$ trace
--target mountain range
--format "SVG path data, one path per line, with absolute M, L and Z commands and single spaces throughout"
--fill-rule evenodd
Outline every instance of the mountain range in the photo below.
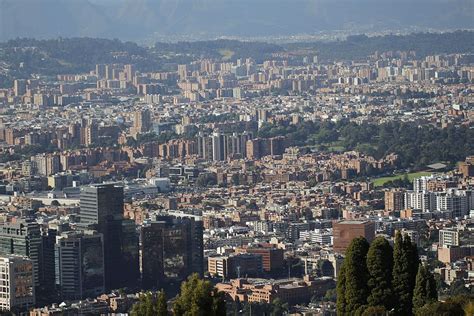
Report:
M 247 37 L 304 34 L 332 31 L 344 31 L 350 33 L 358 33 L 385 30 L 417 30 L 474 29 L 474 1 L 470 0 L 0 0 L 0 41 L 19 37 L 40 38 L 73 37 L 95 37 L 114 38 L 137 41 L 180 38 L 199 39 L 227 36 Z

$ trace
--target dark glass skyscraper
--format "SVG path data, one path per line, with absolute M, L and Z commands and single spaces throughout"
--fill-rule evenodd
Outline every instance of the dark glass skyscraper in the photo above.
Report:
M 176 290 L 181 282 L 185 280 L 190 274 L 197 273 L 202 276 L 203 272 L 203 230 L 202 221 L 189 217 L 178 218 L 173 216 L 158 216 L 152 223 L 146 224 L 141 228 L 140 241 L 142 280 L 142 287 L 146 289 L 159 289 L 163 288 L 171 291 Z
M 123 217 L 123 187 L 113 184 L 100 184 L 98 185 L 93 185 L 81 188 L 80 201 L 80 221 L 82 226 L 93 225 L 100 225 L 112 220 L 121 220 Z
M 104 244 L 105 286 L 107 290 L 125 287 L 135 287 L 139 278 L 138 247 L 138 238 L 134 223 L 131 221 L 123 219 L 123 187 L 113 183 L 111 184 L 101 184 L 88 186 L 81 189 L 80 204 L 80 225 L 84 227 L 92 228 L 103 234 Z
M 57 237 L 56 248 L 56 282 L 61 299 L 66 300 L 75 300 L 98 296 L 104 292 L 104 265 L 103 238 L 102 234 L 91 231 L 71 231 L 64 233 Z

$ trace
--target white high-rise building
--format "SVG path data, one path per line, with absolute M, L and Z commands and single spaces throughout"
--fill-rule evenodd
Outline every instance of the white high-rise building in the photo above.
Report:
M 440 247 L 451 246 L 458 246 L 460 245 L 459 240 L 459 233 L 457 230 L 453 229 L 443 229 L 439 231 L 439 243 Z
M 407 191 L 405 194 L 405 199 L 404 204 L 407 209 L 421 210 L 424 212 L 429 211 L 433 209 L 435 204 L 435 195 L 430 192 L 421 192 Z
M 34 279 L 33 261 L 26 257 L 13 255 L 8 255 L 6 256 L 0 256 L 0 310 L 7 311 L 15 310 L 26 311 L 35 304 Z
M 468 214 L 471 207 L 472 209 L 472 192 L 469 190 L 464 190 L 450 189 L 445 192 L 436 193 L 436 210 L 441 211 L 448 211 L 452 212 L 452 217 L 462 217 Z

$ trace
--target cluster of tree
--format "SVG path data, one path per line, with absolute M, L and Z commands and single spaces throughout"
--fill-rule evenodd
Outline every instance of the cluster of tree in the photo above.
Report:
M 346 40 L 342 41 L 307 43 L 296 43 L 287 45 L 287 49 L 295 49 L 300 48 L 316 50 L 319 57 L 323 60 L 352 60 L 365 59 L 368 55 L 372 54 L 376 51 L 382 52 L 387 51 L 415 51 L 418 58 L 433 54 L 448 53 L 466 53 L 474 51 L 474 32 L 470 31 L 457 31 L 449 33 L 417 33 L 406 35 L 389 35 L 369 37 L 365 35 L 348 36 Z
M 218 59 L 222 57 L 222 51 L 230 51 L 232 54 L 232 60 L 235 60 L 239 58 L 253 58 L 258 62 L 263 62 L 265 59 L 270 58 L 272 53 L 283 51 L 282 47 L 278 45 L 264 42 L 244 42 L 236 40 L 216 40 L 212 41 L 206 41 L 184 42 L 168 43 L 160 42 L 155 44 L 155 51 L 163 55 L 168 55 L 172 53 L 197 57 L 202 57 Z
M 175 139 L 179 137 L 176 133 L 168 131 L 166 131 L 159 134 L 152 132 L 142 134 L 138 134 L 136 139 L 132 137 L 128 137 L 127 140 L 127 146 L 137 146 L 145 143 L 154 142 L 164 143 L 172 139 Z
M 213 114 L 204 115 L 200 117 L 199 118 L 199 123 L 218 123 L 238 120 L 238 114 L 236 113 L 232 113 L 228 112 L 230 113 L 224 113 L 219 115 Z
M 145 68 L 150 71 L 159 69 L 162 61 L 151 54 L 148 49 L 131 42 L 123 42 L 116 39 L 115 40 L 92 38 L 63 38 L 42 40 L 21 38 L 0 43 L 0 59 L 11 65 L 10 73 L 6 76 L 0 77 L 0 83 L 6 87 L 11 87 L 12 78 L 27 78 L 33 73 L 37 73 L 45 75 L 53 75 L 67 73 L 76 73 L 89 71 L 95 68 L 95 64 L 108 63 L 133 63 L 139 68 Z M 114 52 L 125 52 L 118 59 Z
M 0 163 L 6 163 L 6 162 L 19 160 L 22 158 L 21 155 L 20 155 L 16 153 L 12 154 L 9 152 L 5 152 L 1 154 L 0 155 Z
M 338 276 L 337 287 L 337 309 L 338 315 L 367 315 L 382 314 L 393 311 L 396 315 L 412 315 L 416 311 L 424 306 L 437 300 L 436 282 L 433 276 L 425 266 L 420 264 L 416 245 L 412 243 L 409 236 L 405 235 L 403 238 L 399 231 L 396 236 L 393 248 L 385 238 L 377 237 L 370 246 L 365 238 L 355 238 L 347 249 L 345 258 Z
M 201 315 L 218 316 L 226 316 L 226 304 L 223 292 L 218 292 L 209 281 L 200 279 L 197 274 L 193 274 L 185 281 L 181 285 L 180 293 L 173 302 L 172 311 L 168 311 L 166 295 L 162 290 L 155 295 L 149 292 L 141 295 L 138 302 L 132 307 L 131 316 L 164 316 L 168 315 L 181 316 Z
M 409 179 L 407 175 L 406 174 L 401 178 L 397 178 L 393 180 L 390 180 L 384 183 L 383 186 L 385 188 L 402 188 L 411 189 L 412 187 L 412 183 Z
M 199 175 L 196 180 L 196 186 L 199 187 L 203 188 L 204 187 L 213 186 L 217 184 L 217 177 L 215 173 L 203 173 Z
M 474 154 L 474 142 L 470 141 L 474 136 L 474 130 L 466 126 L 453 126 L 443 129 L 432 126 L 420 126 L 414 123 L 394 122 L 389 122 L 377 125 L 370 123 L 358 124 L 344 120 L 337 123 L 327 122 L 304 122 L 298 125 L 266 124 L 258 132 L 258 137 L 265 137 L 286 136 L 291 146 L 320 145 L 335 142 L 345 150 L 356 150 L 379 159 L 391 153 L 399 155 L 399 168 L 422 168 L 431 163 L 442 161 L 448 162 L 453 164 L 459 161 L 464 160 L 466 156 Z
M 15 146 L 14 149 L 14 153 L 6 152 L 0 154 L 0 162 L 6 162 L 10 161 L 19 160 L 23 157 L 27 158 L 41 153 L 49 153 L 57 151 L 57 147 L 53 144 L 48 144 L 48 146 L 35 145 Z
M 130 312 L 131 316 L 164 316 L 168 315 L 167 300 L 166 295 L 164 291 L 159 291 L 156 295 L 152 292 L 148 292 L 140 294 L 139 301 L 135 304 L 133 306 Z
M 281 316 L 286 315 L 289 309 L 289 305 L 278 298 L 275 298 L 271 303 L 261 302 L 244 303 L 239 301 L 233 302 L 229 304 L 227 309 L 229 315 L 240 315 L 247 316 L 258 315 L 262 315 Z
M 319 122 L 305 121 L 298 125 L 290 124 L 285 125 L 283 124 L 264 124 L 258 131 L 258 137 L 267 138 L 279 136 L 285 136 L 290 144 L 293 146 L 300 146 L 309 145 L 312 143 L 321 143 L 333 141 L 338 139 L 337 126 L 331 122 Z
M 404 168 L 414 166 L 415 168 L 422 167 L 434 162 L 445 161 L 453 163 L 462 160 L 468 155 L 474 154 L 474 144 L 470 140 L 474 138 L 474 131 L 466 126 L 452 126 L 445 129 L 441 129 L 431 126 L 420 126 L 413 123 L 390 122 L 378 125 L 368 123 L 359 125 L 353 123 L 345 125 L 341 130 L 340 134 L 343 140 L 344 146 L 349 149 L 355 149 L 360 144 L 369 144 L 370 146 L 365 149 L 365 153 L 380 158 L 391 152 L 399 155 L 400 161 L 400 166 Z
M 434 315 L 459 316 L 467 316 L 474 315 L 474 296 L 462 295 L 450 297 L 443 302 L 438 301 L 427 304 L 421 308 L 417 312 L 417 316 Z

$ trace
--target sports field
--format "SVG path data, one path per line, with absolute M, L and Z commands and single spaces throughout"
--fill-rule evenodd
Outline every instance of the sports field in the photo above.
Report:
M 386 182 L 395 180 L 396 179 L 402 179 L 406 174 L 411 182 L 415 178 L 432 174 L 429 172 L 415 172 L 413 173 L 408 173 L 396 175 L 388 177 L 384 177 L 373 179 L 372 182 L 373 182 L 375 187 L 383 186 Z

